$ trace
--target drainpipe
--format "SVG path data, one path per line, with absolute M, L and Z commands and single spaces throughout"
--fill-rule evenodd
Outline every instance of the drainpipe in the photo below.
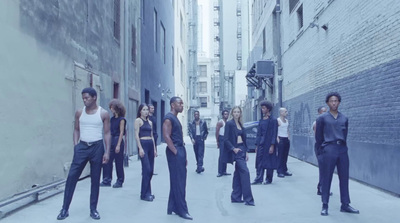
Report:
M 277 0 L 275 9 L 277 25 L 277 43 L 278 47 L 277 52 L 277 61 L 278 81 L 278 91 L 279 107 L 281 107 L 283 106 L 282 99 L 282 91 L 283 83 L 282 85 L 283 80 L 282 73 L 282 58 L 281 49 L 282 51 L 281 42 L 281 13 L 280 0 Z

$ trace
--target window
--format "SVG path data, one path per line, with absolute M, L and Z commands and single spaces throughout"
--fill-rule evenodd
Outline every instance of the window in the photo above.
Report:
M 146 0 L 142 0 L 142 3 L 141 4 L 142 6 L 141 9 L 142 7 L 141 14 L 142 23 L 145 24 L 145 4 Z
M 198 67 L 198 71 L 199 71 L 198 75 L 203 77 L 207 77 L 207 66 L 205 65 L 199 65 Z
M 207 82 L 199 82 L 198 88 L 198 92 L 201 93 L 207 93 Z
M 180 39 L 182 43 L 183 41 L 183 18 L 181 13 L 180 15 Z
M 158 52 L 158 36 L 157 21 L 157 12 L 155 8 L 154 11 L 154 31 L 153 29 L 154 33 L 154 48 L 155 52 Z
M 303 26 L 303 5 L 302 5 L 298 8 L 297 12 L 298 22 L 299 31 Z
M 131 58 L 132 56 L 131 60 L 134 65 L 136 65 L 136 26 L 135 28 L 132 24 L 132 41 L 131 54 Z
M 184 66 L 182 57 L 180 57 L 180 76 L 181 82 L 184 82 Z
M 160 22 L 161 27 L 160 38 L 160 54 L 162 62 L 165 64 L 166 60 L 165 62 L 165 49 L 166 51 L 165 47 L 166 37 L 165 32 L 165 28 L 162 22 Z
M 207 97 L 199 97 L 200 101 L 200 107 L 207 107 L 207 101 L 208 101 Z
M 119 97 L 119 83 L 114 82 L 113 91 L 113 98 L 118 99 Z
M 171 56 L 172 60 L 171 58 L 172 62 L 172 64 L 171 62 L 172 66 L 172 76 L 174 76 L 174 65 L 175 67 L 174 60 L 174 47 L 172 45 L 171 51 L 172 56 L 171 54 Z
M 264 27 L 263 32 L 263 39 L 262 42 L 263 40 L 262 46 L 263 44 L 263 53 L 267 52 L 266 51 L 266 31 Z
M 120 39 L 120 0 L 114 0 L 114 35 L 115 39 L 119 41 Z
M 300 0 L 289 0 L 289 8 L 290 14 L 292 12 L 299 1 Z

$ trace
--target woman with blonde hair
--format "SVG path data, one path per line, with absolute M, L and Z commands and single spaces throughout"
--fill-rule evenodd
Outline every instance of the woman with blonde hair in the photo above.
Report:
M 235 160 L 235 170 L 233 176 L 233 182 L 232 184 L 233 190 L 231 194 L 231 203 L 245 203 L 245 205 L 254 206 L 254 200 L 252 195 L 249 170 L 246 163 L 248 160 L 248 148 L 246 142 L 246 136 L 242 121 L 242 111 L 239 106 L 235 106 L 231 111 L 231 119 L 226 123 L 224 137 L 224 149 L 226 153 L 224 158 L 226 162 L 232 164 Z

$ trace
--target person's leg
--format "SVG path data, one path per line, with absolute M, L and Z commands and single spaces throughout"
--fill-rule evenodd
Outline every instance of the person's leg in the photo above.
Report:
M 247 203 L 245 204 L 254 205 L 254 200 L 252 194 L 250 183 L 250 176 L 248 168 L 246 163 L 245 156 L 244 154 L 244 157 L 245 158 L 236 160 L 236 165 L 238 166 L 239 178 L 240 185 L 242 192 L 243 196 L 243 200 Z
M 97 205 L 99 196 L 99 191 L 100 181 L 101 169 L 104 152 L 104 147 L 103 142 L 100 142 L 96 144 L 91 146 L 92 147 L 87 149 L 92 151 L 91 152 L 89 160 L 90 158 L 90 168 L 91 184 L 90 205 L 90 210 L 93 211 L 97 209 Z
M 140 198 L 143 199 L 151 200 L 150 197 L 149 191 L 148 191 L 150 183 L 151 175 L 151 169 L 149 155 L 149 141 L 151 140 L 140 140 L 140 142 L 144 151 L 145 155 L 139 159 L 141 159 L 142 169 L 142 175 L 141 190 L 141 194 Z
M 203 162 L 205 151 L 205 144 L 204 139 L 203 141 L 200 137 L 198 141 L 199 142 L 198 149 L 198 168 L 202 173 L 204 170 L 203 166 Z
M 240 169 L 239 165 L 236 160 L 235 165 L 235 170 L 233 174 L 232 186 L 231 201 L 234 202 L 242 202 L 242 190 L 240 178 Z
M 116 168 L 117 180 L 115 184 L 117 187 L 122 186 L 122 185 L 124 182 L 124 169 L 123 165 L 124 153 L 124 141 L 122 141 L 120 147 L 121 148 L 119 153 L 115 155 L 115 164 Z
M 104 164 L 102 164 L 103 174 L 103 179 L 100 185 L 101 186 L 110 186 L 112 181 L 113 161 L 114 163 L 115 155 L 115 147 L 112 147 L 110 150 L 109 159 L 108 163 Z
M 340 198 L 342 205 L 346 205 L 345 206 L 350 204 L 349 187 L 349 159 L 347 151 L 347 148 L 343 146 L 340 146 L 339 150 L 340 150 L 338 163 L 337 164 L 337 170 L 339 179 L 340 193 Z

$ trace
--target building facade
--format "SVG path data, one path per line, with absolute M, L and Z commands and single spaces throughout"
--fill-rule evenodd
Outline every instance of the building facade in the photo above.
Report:
M 169 102 L 171 97 L 175 96 L 175 87 L 174 83 L 175 79 L 174 65 L 173 60 L 173 52 L 175 51 L 174 38 L 175 29 L 174 24 L 174 13 L 176 10 L 175 2 L 172 0 L 141 0 L 141 59 L 141 72 L 142 76 L 141 81 L 141 99 L 140 103 L 153 104 L 155 108 L 155 114 L 158 122 L 157 129 L 158 135 L 162 136 L 161 131 L 161 121 L 165 114 L 170 111 L 170 107 Z M 159 143 L 164 138 L 159 136 Z
M 119 0 L 103 1 L 56 0 L 52 1 L 38 0 L 0 1 L 0 24 L 3 30 L 0 39 L 0 84 L 1 100 L 9 109 L 1 111 L 0 119 L 3 148 L 10 148 L 2 152 L 5 158 L 0 165 L 1 189 L 0 200 L 31 189 L 33 184 L 41 186 L 65 179 L 68 172 L 73 152 L 72 136 L 75 110 L 83 108 L 81 93 L 83 88 L 93 86 L 98 92 L 98 104 L 108 111 L 108 102 L 113 98 L 119 98 L 127 107 L 128 121 L 133 111 L 130 102 L 139 100 L 140 66 L 140 34 L 140 30 L 136 29 L 139 16 L 140 2 Z M 127 146 L 132 154 L 132 144 Z M 133 138 L 133 131 L 129 132 Z
M 378 7 L 375 1 L 370 0 L 364 1 L 318 0 L 314 1 L 296 0 L 284 0 L 270 1 L 252 0 L 250 4 L 252 19 L 252 55 L 256 57 L 252 62 L 259 60 L 271 60 L 274 64 L 274 76 L 268 79 L 269 83 L 258 88 L 261 96 L 274 102 L 276 106 L 288 107 L 291 137 L 291 155 L 312 163 L 317 163 L 313 150 L 314 138 L 311 128 L 312 123 L 317 117 L 317 107 L 325 105 L 325 97 L 328 92 L 337 91 L 343 96 L 340 111 L 349 118 L 349 129 L 348 142 L 350 161 L 350 174 L 352 178 L 400 195 L 400 178 L 393 170 L 400 168 L 400 130 L 397 126 L 399 122 L 396 111 L 400 103 L 398 87 L 400 83 L 400 48 L 398 34 L 400 27 L 400 3 L 396 1 L 386 1 Z M 247 76 L 255 76 L 253 72 L 250 68 Z

